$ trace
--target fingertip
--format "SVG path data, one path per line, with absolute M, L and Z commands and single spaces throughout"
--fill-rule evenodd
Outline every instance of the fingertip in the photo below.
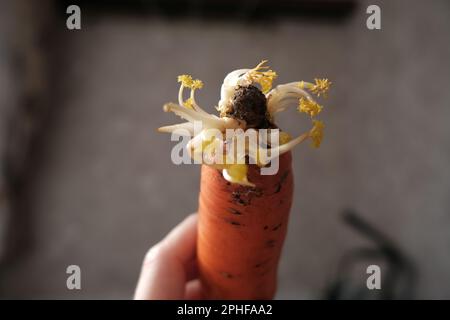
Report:
M 167 235 L 161 242 L 164 247 L 170 254 L 174 255 L 184 264 L 189 262 L 195 255 L 196 246 L 197 238 L 197 224 L 198 214 L 190 214 Z
M 181 299 L 184 292 L 184 287 L 186 280 L 186 274 L 183 266 L 179 264 L 178 260 L 168 252 L 161 243 L 159 243 L 150 249 L 146 255 L 141 269 L 141 273 L 139 278 L 134 297 L 135 300 L 170 299 Z
M 164 257 L 167 251 L 164 247 L 163 243 L 159 242 L 148 250 L 145 255 L 143 261 L 143 266 L 149 265 L 155 261 L 165 260 Z
M 192 223 L 197 221 L 198 217 L 198 213 L 196 212 L 189 214 L 185 219 L 188 223 Z
M 197 223 L 198 215 L 194 213 L 189 215 L 178 225 L 160 242 L 152 247 L 146 254 L 144 258 L 140 276 L 134 297 L 136 299 L 181 299 L 185 293 L 186 281 L 195 276 L 195 257 L 197 232 Z
M 185 293 L 185 299 L 188 300 L 200 300 L 204 299 L 204 296 L 201 282 L 198 278 L 194 280 L 190 281 L 186 284 Z

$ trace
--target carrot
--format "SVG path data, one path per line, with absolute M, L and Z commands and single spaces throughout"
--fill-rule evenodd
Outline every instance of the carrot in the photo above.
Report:
M 221 88 L 221 98 L 217 107 L 221 117 L 209 114 L 197 104 L 194 93 L 203 87 L 203 82 L 188 75 L 179 76 L 180 87 L 177 104 L 169 103 L 164 106 L 165 112 L 173 112 L 188 122 L 159 128 L 159 132 L 169 132 L 193 137 L 186 146 L 190 157 L 202 163 L 199 203 L 199 218 L 197 251 L 200 276 L 207 299 L 272 299 L 276 291 L 278 264 L 287 229 L 289 214 L 293 199 L 292 148 L 309 138 L 314 147 L 319 147 L 323 137 L 323 123 L 316 118 L 323 108 L 311 95 L 325 96 L 331 84 L 327 79 L 315 79 L 314 83 L 301 81 L 279 85 L 272 89 L 272 83 L 278 74 L 264 66 L 264 60 L 254 68 L 236 70 L 226 75 Z M 312 128 L 295 138 L 284 132 L 280 132 L 274 120 L 276 114 L 286 109 L 294 101 L 298 103 L 298 111 L 309 116 L 313 124 Z M 244 142 L 241 149 L 229 148 L 240 138 L 245 139 L 250 128 L 262 134 L 262 128 L 279 134 L 275 139 L 265 140 L 258 135 L 257 141 Z M 260 171 L 278 157 L 279 163 L 278 171 L 271 175 L 263 175 Z M 189 99 L 184 100 L 183 94 L 186 88 L 190 89 Z M 198 121 L 205 128 L 197 133 L 195 129 Z M 225 133 L 234 128 L 236 135 L 230 138 Z M 220 134 L 209 135 L 211 128 Z
M 291 165 L 291 152 L 282 155 L 280 159 L 280 169 L 276 175 L 260 175 L 257 165 L 250 165 L 248 176 L 256 187 L 241 186 L 227 182 L 222 176 L 221 172 L 209 166 L 203 165 L 201 172 L 201 181 L 199 201 L 199 216 L 197 253 L 199 269 L 206 296 L 211 299 L 272 299 L 276 291 L 277 275 L 277 266 L 286 234 L 293 193 L 293 177 Z

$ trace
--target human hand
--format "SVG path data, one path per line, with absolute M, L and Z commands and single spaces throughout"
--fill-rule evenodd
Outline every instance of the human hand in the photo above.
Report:
M 164 239 L 149 250 L 145 257 L 136 289 L 134 299 L 139 300 L 150 300 L 154 299 L 159 300 L 180 299 L 202 299 L 202 291 L 197 269 L 196 256 L 197 228 L 197 214 L 191 214 L 168 234 Z

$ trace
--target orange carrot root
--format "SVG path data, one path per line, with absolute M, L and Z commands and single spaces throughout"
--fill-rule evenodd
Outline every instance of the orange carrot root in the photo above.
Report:
M 275 175 L 260 175 L 260 168 L 255 165 L 249 165 L 248 179 L 257 185 L 253 188 L 229 183 L 223 177 L 220 171 L 204 164 L 201 170 L 201 185 L 199 199 L 199 224 L 197 249 L 200 277 L 208 299 L 272 299 L 275 295 L 277 283 L 277 268 L 284 240 L 286 235 L 289 215 L 293 196 L 293 176 L 291 163 L 292 159 L 291 152 L 280 155 L 279 172 Z

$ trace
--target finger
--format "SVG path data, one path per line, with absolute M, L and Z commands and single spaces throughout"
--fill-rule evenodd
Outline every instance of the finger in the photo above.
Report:
M 162 244 L 165 246 L 168 251 L 177 257 L 182 264 L 185 265 L 195 258 L 196 249 L 197 233 L 197 214 L 191 214 L 181 223 L 177 226 L 162 240 Z
M 199 274 L 199 272 L 196 258 L 194 258 L 185 265 L 186 275 L 186 281 L 189 281 L 198 278 Z
M 195 257 L 196 229 L 196 225 L 197 219 L 196 215 L 191 215 L 176 227 L 159 243 L 152 248 L 147 254 L 142 267 L 141 273 L 135 293 L 135 299 L 183 299 L 185 292 L 185 287 L 187 276 L 186 264 Z
M 202 300 L 204 297 L 201 282 L 198 278 L 194 280 L 190 281 L 186 284 L 185 293 L 185 299 L 190 300 Z

